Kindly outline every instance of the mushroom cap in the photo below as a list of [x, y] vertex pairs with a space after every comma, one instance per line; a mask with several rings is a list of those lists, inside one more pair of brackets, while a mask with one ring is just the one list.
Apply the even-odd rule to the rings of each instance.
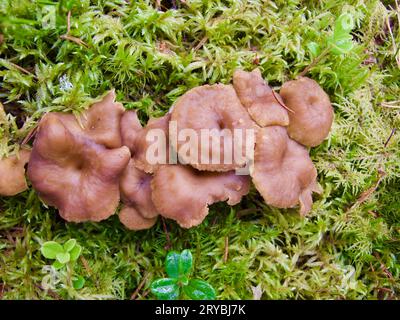
[[130, 153], [128, 147], [122, 147], [114, 149], [108, 149], [102, 145], [96, 143], [84, 135], [76, 134], [68, 130], [58, 116], [49, 113], [40, 122], [28, 167], [28, 175], [34, 188], [44, 202], [59, 209], [60, 214], [65, 220], [74, 222], [99, 221], [107, 218], [114, 213], [119, 203], [120, 194], [119, 189], [119, 179], [130, 158]]
[[288, 133], [291, 138], [306, 146], [313, 147], [319, 145], [328, 136], [334, 117], [334, 112], [329, 97], [315, 80], [305, 77], [295, 80], [290, 81], [283, 84], [280, 93], [285, 103], [295, 113], [289, 113], [289, 120]]
[[317, 172], [309, 156], [308, 151], [305, 147], [290, 139], [285, 128], [278, 126], [272, 126], [270, 127], [262, 128], [257, 132], [256, 145], [254, 159], [254, 167], [251, 173], [254, 185], [263, 197], [267, 204], [280, 208], [292, 208], [300, 203], [300, 212], [303, 216], [310, 211], [312, 206], [312, 192], [321, 192], [316, 180]]
[[15, 195], [24, 191], [28, 188], [25, 176], [25, 166], [28, 162], [30, 157], [30, 150], [25, 149], [21, 149], [17, 155], [13, 155], [2, 159], [0, 159], [0, 195], [7, 196], [11, 196]]
[[121, 133], [121, 119], [125, 110], [121, 103], [115, 102], [115, 91], [111, 90], [103, 97], [101, 101], [94, 103], [89, 109], [82, 113], [78, 119], [73, 114], [59, 113], [55, 113], [68, 129], [75, 134], [82, 134], [99, 144], [103, 145], [110, 149], [117, 148], [122, 146]]
[[139, 169], [147, 173], [153, 173], [159, 164], [150, 163], [148, 160], [146, 155], [150, 145], [155, 142], [145, 139], [150, 131], [158, 129], [164, 131], [165, 141], [165, 149], [159, 150], [164, 155], [161, 157], [168, 161], [168, 128], [171, 115], [167, 114], [162, 117], [150, 119], [145, 127], [142, 127], [135, 111], [126, 111], [121, 120], [121, 127], [122, 143], [130, 149], [134, 165]]
[[125, 205], [135, 208], [137, 212], [145, 218], [150, 219], [158, 216], [158, 213], [152, 201], [151, 194], [151, 188], [150, 184], [152, 179], [152, 176], [136, 168], [132, 159], [128, 165], [123, 173], [121, 177], [120, 184], [121, 198]]
[[[192, 152], [183, 152], [181, 147], [188, 144], [190, 142], [178, 140], [177, 145], [178, 149], [177, 151], [181, 163], [190, 165], [199, 170], [214, 171], [229, 171], [243, 167], [247, 163], [246, 152], [246, 129], [255, 129], [256, 125], [251, 119], [248, 113], [241, 103], [232, 85], [215, 84], [217, 85], [205, 85], [191, 89], [178, 99], [174, 105], [171, 114], [171, 121], [176, 121], [178, 136], [182, 130], [191, 129], [197, 134], [196, 145], [193, 145], [193, 149], [198, 149], [197, 155]], [[223, 138], [219, 139], [219, 143], [212, 143], [212, 138], [207, 139], [208, 143], [201, 144], [201, 130], [209, 129], [214, 131]], [[226, 159], [224, 155], [224, 140], [231, 148], [230, 159]], [[234, 139], [234, 129], [240, 129], [243, 139], [242, 146], [238, 139]], [[203, 160], [203, 156], [212, 159], [215, 154], [220, 154], [220, 161], [211, 162]], [[236, 149], [241, 155], [240, 159], [235, 158], [233, 153]], [[170, 134], [170, 145], [172, 143]]]
[[249, 192], [250, 182], [248, 176], [242, 176], [236, 175], [234, 171], [226, 172], [222, 173], [199, 171], [190, 166], [178, 165], [162, 165], [157, 170], [154, 175], [151, 185], [153, 202], [161, 215], [174, 220], [183, 228], [189, 228], [198, 225], [204, 220], [208, 213], [208, 205], [225, 200], [230, 205], [234, 205], [240, 202], [241, 198]]
[[233, 77], [233, 85], [241, 102], [246, 108], [253, 120], [262, 127], [270, 126], [274, 125], [287, 126], [289, 125], [289, 118], [287, 110], [282, 107], [283, 101], [279, 94], [275, 94], [262, 77], [261, 71], [257, 68], [250, 72], [246, 72], [242, 70], [235, 70]]
[[119, 218], [122, 224], [127, 228], [131, 230], [143, 230], [151, 228], [156, 223], [157, 219], [157, 217], [151, 218], [146, 218], [141, 215], [135, 208], [130, 206], [124, 205], [119, 215]]

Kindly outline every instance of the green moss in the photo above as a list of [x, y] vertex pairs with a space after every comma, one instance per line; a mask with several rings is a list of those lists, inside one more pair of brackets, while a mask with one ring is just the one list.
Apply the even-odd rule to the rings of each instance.
[[[188, 230], [181, 229], [171, 221], [166, 222], [172, 248], [176, 250], [191, 249], [195, 258], [194, 275], [210, 282], [217, 290], [219, 299], [252, 298], [252, 286], [261, 285], [264, 299], [370, 299], [399, 297], [400, 207], [400, 157], [398, 132], [384, 146], [393, 129], [399, 127], [400, 87], [399, 57], [400, 37], [397, 13], [388, 5], [376, 0], [280, 1], [176, 1], [176, 9], [163, 0], [161, 9], [156, 9], [156, 1], [69, 1], [73, 7], [55, 7], [26, 0], [0, 0], [2, 42], [0, 46], [0, 101], [9, 109], [23, 110], [25, 126], [18, 130], [19, 112], [16, 118], [9, 116], [0, 124], [0, 156], [12, 152], [45, 112], [56, 110], [79, 113], [108, 89], [115, 88], [119, 99], [126, 108], [137, 108], [142, 121], [162, 115], [179, 96], [192, 87], [206, 83], [229, 82], [237, 66], [249, 70], [258, 66], [271, 84], [276, 87], [299, 74], [313, 59], [306, 45], [311, 42], [324, 43], [331, 33], [332, 22], [344, 11], [352, 13], [356, 21], [355, 49], [347, 56], [326, 56], [309, 73], [330, 95], [335, 107], [335, 122], [330, 138], [311, 152], [325, 193], [315, 198], [314, 208], [309, 217], [302, 219], [292, 210], [279, 210], [266, 206], [254, 190], [237, 206], [231, 209], [224, 205], [213, 205], [209, 216], [201, 226]], [[67, 224], [58, 217], [56, 211], [41, 204], [34, 191], [30, 190], [16, 197], [0, 199], [0, 295], [7, 299], [38, 298], [129, 298], [147, 274], [147, 279], [137, 298], [154, 298], [147, 292], [152, 279], [162, 277], [168, 241], [161, 221], [149, 231], [130, 232], [123, 228], [115, 216], [99, 224]], [[41, 283], [47, 273], [43, 268], [49, 262], [40, 255], [40, 245], [45, 241], [75, 238], [84, 249], [83, 254], [88, 266], [78, 262], [74, 272], [85, 276], [87, 282], [81, 291], [65, 286], [66, 270], [54, 275], [57, 283], [51, 291], [45, 291]], [[67, 10], [72, 12], [70, 35], [81, 40], [81, 44], [60, 38], [67, 30]], [[228, 238], [229, 258], [224, 264], [225, 242]], [[383, 170], [385, 174], [378, 185], [379, 173]], [[363, 192], [369, 195], [360, 202]]]

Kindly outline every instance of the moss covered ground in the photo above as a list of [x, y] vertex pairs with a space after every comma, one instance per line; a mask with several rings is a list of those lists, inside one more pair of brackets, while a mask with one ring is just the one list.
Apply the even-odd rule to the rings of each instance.
[[[311, 63], [309, 74], [329, 93], [335, 109], [335, 122], [329, 139], [311, 152], [324, 193], [316, 197], [312, 213], [303, 219], [294, 210], [279, 210], [266, 206], [254, 188], [241, 204], [231, 208], [223, 204], [213, 205], [204, 224], [189, 230], [179, 228], [174, 222], [161, 220], [151, 230], [138, 232], [128, 231], [120, 224], [116, 215], [101, 223], [67, 224], [57, 214], [55, 209], [45, 207], [31, 188], [17, 197], [0, 198], [0, 297], [4, 299], [106, 299], [154, 299], [149, 290], [151, 281], [164, 275], [164, 259], [169, 250], [191, 249], [195, 260], [194, 275], [211, 283], [217, 291], [219, 299], [253, 299], [253, 292], [262, 293], [262, 299], [398, 299], [400, 294], [400, 156], [398, 127], [400, 122], [400, 9], [395, 1], [359, 0], [277, 0], [221, 1], [200, 0], [152, 1], [98, 0], [92, 1], [0, 0], [0, 100], [8, 114], [0, 126], [0, 157], [13, 152], [44, 113], [55, 110], [78, 113], [108, 89], [115, 88], [119, 99], [127, 109], [136, 108], [144, 124], [149, 117], [163, 115], [175, 100], [190, 88], [207, 83], [229, 83], [236, 68], [251, 70], [258, 66], [270, 84], [278, 91], [283, 82], [294, 78]], [[351, 13], [357, 24], [353, 32], [354, 48], [346, 55], [329, 54], [316, 60], [308, 48], [311, 41], [324, 47], [336, 19], [343, 12]], [[41, 243], [51, 240], [63, 242], [75, 238], [83, 248], [82, 257], [73, 268], [52, 273], [47, 266], [50, 262], [40, 254]], [[75, 290], [70, 285], [71, 274], [81, 274], [87, 279], [83, 289]]]

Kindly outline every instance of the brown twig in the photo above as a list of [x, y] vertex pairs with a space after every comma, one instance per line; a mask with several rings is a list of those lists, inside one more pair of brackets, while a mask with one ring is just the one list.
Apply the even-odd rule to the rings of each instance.
[[391, 273], [384, 264], [380, 258], [379, 254], [376, 252], [374, 252], [374, 255], [379, 262], [380, 263], [380, 267], [381, 269], [388, 279], [393, 280], [393, 275]]
[[373, 273], [375, 273], [375, 269], [370, 261], [370, 267]]
[[328, 54], [331, 48], [329, 45], [325, 50], [308, 65], [297, 77], [298, 78], [303, 77], [315, 66]]
[[36, 134], [38, 126], [39, 125], [35, 125], [28, 133], [26, 137], [25, 137], [21, 143], [22, 146], [26, 145]]
[[71, 25], [71, 11], [68, 11], [67, 18], [67, 34], [69, 34]]
[[229, 238], [227, 237], [225, 237], [225, 244], [224, 255], [223, 260], [225, 264], [226, 264], [228, 260], [229, 250]]
[[54, 291], [50, 289], [47, 290], [42, 287], [41, 285], [35, 284], [34, 284], [36, 287], [43, 291], [48, 293], [51, 297], [57, 300], [62, 300], [61, 296], [60, 296]]
[[145, 291], [144, 292], [141, 296], [141, 298], [143, 298], [147, 296], [150, 292], [150, 289], [148, 289]]
[[378, 218], [379, 216], [379, 214], [371, 210], [369, 210], [368, 213], [375, 218]]
[[93, 275], [92, 274], [92, 270], [89, 265], [88, 261], [86, 260], [84, 256], [83, 257], [81, 254], [80, 259], [81, 262], [84, 267], [84, 268], [89, 276]]
[[161, 217], [162, 222], [165, 235], [166, 235], [166, 239], [167, 243], [166, 242], [165, 249], [167, 250], [171, 248], [172, 246], [168, 230], [166, 225], [165, 218], [163, 217]]
[[205, 37], [201, 39], [199, 43], [194, 47], [194, 51], [196, 51], [200, 49], [208, 40], [208, 38], [206, 35]]
[[144, 285], [149, 275], [150, 274], [146, 273], [143, 278], [139, 285], [136, 289], [131, 296], [130, 300], [135, 300], [140, 291]]
[[397, 130], [396, 128], [393, 128], [390, 135], [384, 144], [385, 149], [388, 145], [390, 141], [395, 134]]
[[272, 92], [275, 99], [280, 105], [288, 111], [294, 114], [296, 113], [288, 107], [283, 103], [280, 101], [276, 95], [275, 91], [272, 88]]
[[67, 33], [65, 34], [60, 36], [61, 39], [70, 41], [82, 46], [84, 46], [87, 48], [88, 48], [88, 44], [87, 44], [82, 40], [79, 38], [69, 35], [71, 27], [71, 11], [68, 11], [67, 18]]
[[[378, 179], [376, 183], [365, 191], [361, 193], [361, 194], [356, 201], [346, 212], [349, 212], [360, 204], [364, 203], [377, 189], [386, 175], [386, 173], [381, 166], [383, 156], [384, 158], [384, 153], [383, 153], [381, 154], [380, 155], [380, 159], [378, 162]], [[390, 135], [384, 144], [385, 149], [396, 132], [396, 128], [392, 129], [392, 130]]]
[[34, 76], [32, 77], [36, 80], [38, 80], [37, 76], [33, 74], [33, 73], [22, 67], [14, 63], [10, 62], [8, 62], [10, 65], [22, 72], [28, 75]]
[[65, 34], [66, 35], [61, 35], [60, 37], [61, 39], [70, 41], [82, 46], [86, 47], [87, 48], [89, 47], [88, 44], [87, 44], [82, 40], [76, 37]]
[[376, 191], [386, 174], [383, 170], [378, 170], [378, 181], [371, 187], [365, 191], [361, 193], [357, 200], [350, 209], [350, 210], [363, 203]]
[[395, 109], [399, 109], [400, 107], [399, 102], [400, 104], [400, 101], [392, 101], [388, 102], [382, 102], [381, 105], [382, 107]]

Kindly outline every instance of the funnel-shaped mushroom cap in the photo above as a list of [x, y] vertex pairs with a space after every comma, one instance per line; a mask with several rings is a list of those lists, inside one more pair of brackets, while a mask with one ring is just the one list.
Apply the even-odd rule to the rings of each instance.
[[153, 202], [161, 215], [167, 218], [175, 220], [181, 227], [188, 228], [198, 225], [204, 220], [208, 213], [208, 205], [225, 200], [230, 205], [234, 205], [240, 202], [241, 198], [249, 192], [249, 177], [236, 175], [234, 171], [222, 173], [217, 173], [198, 171], [190, 166], [176, 165], [163, 165], [158, 168], [151, 183]]
[[[246, 108], [253, 120], [262, 127], [274, 125], [287, 126], [289, 123], [289, 119], [288, 112], [282, 107], [283, 102], [279, 94], [275, 94], [272, 90], [266, 83], [263, 78], [259, 69], [256, 69], [251, 72], [247, 72], [240, 70], [235, 71], [233, 78], [233, 85], [241, 102]], [[277, 99], [281, 100], [278, 103]]]
[[314, 80], [304, 77], [297, 80], [286, 82], [282, 87], [280, 93], [287, 107], [294, 111], [294, 113], [289, 113], [289, 117], [290, 123], [288, 127], [288, 132], [290, 137], [303, 145], [313, 147], [319, 145], [328, 135], [333, 122], [334, 112], [329, 97], [319, 85]]
[[[137, 225], [142, 227], [149, 224], [151, 220], [155, 223], [158, 213], [153, 203], [151, 196], [151, 190], [150, 183], [152, 179], [152, 176], [138, 169], [134, 165], [133, 160], [131, 160], [128, 165], [123, 174], [120, 182], [121, 198], [125, 205], [125, 206], [120, 215], [120, 221], [130, 229], [134, 229]], [[128, 216], [130, 212], [133, 216]], [[134, 221], [138, 219], [138, 223]]]
[[121, 135], [121, 130], [120, 126], [121, 122], [121, 118], [125, 110], [121, 104], [115, 101], [115, 91], [112, 90], [106, 94], [101, 101], [95, 103], [79, 117], [79, 123], [74, 115], [62, 113], [55, 113], [69, 130], [70, 131], [75, 134], [82, 134], [99, 144], [106, 146], [108, 148], [117, 148], [122, 146]]
[[[134, 165], [139, 169], [149, 173], [153, 173], [158, 165], [168, 163], [168, 129], [170, 118], [170, 114], [166, 114], [164, 117], [150, 119], [145, 127], [142, 127], [135, 111], [126, 111], [121, 120], [121, 132], [123, 145], [127, 146], [130, 149]], [[157, 148], [157, 158], [162, 160], [161, 163], [154, 163], [158, 162], [156, 158], [148, 159], [153, 155], [150, 148], [153, 143], [159, 143], [160, 148]], [[163, 133], [161, 137], [154, 138], [152, 135], [153, 134]], [[158, 139], [162, 139], [162, 141], [157, 141]]]
[[316, 181], [317, 173], [306, 148], [289, 138], [285, 128], [278, 126], [273, 126], [260, 129], [257, 134], [254, 167], [252, 173], [253, 181], [257, 189], [263, 197], [267, 204], [280, 208], [292, 208], [300, 203], [300, 212], [303, 216], [310, 211], [312, 206], [312, 192], [321, 192]]
[[[177, 126], [178, 139], [177, 143], [180, 162], [184, 164], [189, 164], [199, 170], [216, 171], [230, 171], [244, 166], [248, 160], [246, 152], [247, 144], [254, 142], [247, 139], [248, 135], [246, 129], [250, 130], [254, 130], [256, 125], [251, 119], [248, 113], [241, 103], [235, 91], [231, 85], [226, 85], [218, 84], [216, 85], [205, 85], [191, 89], [177, 100], [171, 113], [171, 122], [175, 121]], [[184, 137], [179, 137], [181, 133], [189, 131], [187, 129], [195, 133], [196, 139], [188, 139]], [[235, 138], [235, 131], [241, 135], [242, 139]], [[213, 134], [214, 138], [207, 134], [207, 128]], [[197, 150], [197, 152], [187, 152], [188, 146], [190, 150]], [[201, 139], [203, 133], [205, 137], [210, 139]], [[235, 157], [235, 150], [240, 156]], [[171, 136], [170, 132], [170, 143], [172, 144]], [[254, 148], [252, 143], [250, 149]]]
[[74, 222], [93, 221], [99, 221], [107, 218], [114, 213], [118, 205], [120, 196], [119, 189], [119, 178], [130, 160], [130, 153], [127, 147], [123, 147], [110, 150], [101, 145], [96, 143], [84, 136], [70, 132], [57, 116], [50, 113], [41, 120], [36, 137], [28, 167], [28, 175], [34, 188], [44, 202], [59, 209], [60, 214], [65, 220]]
[[137, 208], [125, 205], [124, 205], [119, 215], [119, 218], [122, 224], [127, 228], [131, 230], [143, 230], [151, 228], [156, 223], [157, 219], [157, 217], [151, 218], [146, 218], [141, 215], [136, 209]]
[[14, 155], [1, 159], [0, 160], [0, 195], [7, 196], [11, 196], [15, 195], [24, 191], [28, 188], [25, 177], [25, 166], [28, 162], [30, 157], [30, 151], [25, 149], [20, 149], [18, 156]]

